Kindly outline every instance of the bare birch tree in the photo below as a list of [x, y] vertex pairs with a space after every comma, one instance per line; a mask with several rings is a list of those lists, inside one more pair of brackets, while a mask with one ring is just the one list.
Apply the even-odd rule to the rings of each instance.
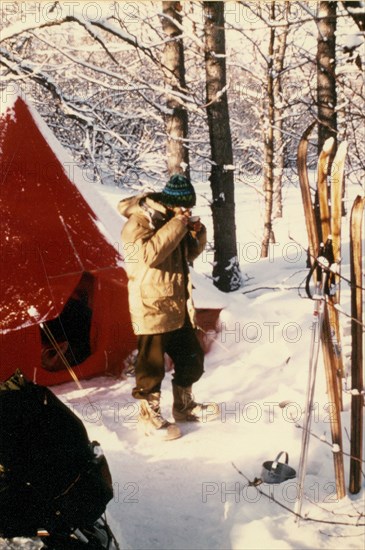
[[273, 68], [274, 72], [273, 90], [274, 102], [274, 132], [273, 136], [275, 147], [275, 162], [273, 178], [273, 210], [272, 215], [273, 219], [281, 218], [283, 214], [282, 189], [284, 173], [285, 159], [284, 119], [284, 106], [285, 104], [283, 90], [283, 73], [285, 64], [285, 60], [289, 27], [288, 17], [290, 9], [290, 1], [285, 1], [281, 7], [281, 17], [276, 14], [276, 6], [274, 6], [274, 12], [275, 20], [280, 20], [281, 25], [276, 28], [276, 38], [274, 46]]
[[274, 218], [282, 216], [282, 187], [284, 168], [284, 154], [283, 121], [284, 108], [282, 84], [282, 73], [284, 65], [287, 38], [289, 27], [287, 16], [289, 12], [289, 2], [285, 2], [284, 7], [283, 26], [275, 26], [275, 22], [279, 19], [277, 12], [277, 2], [272, 0], [269, 7], [269, 15], [270, 19], [268, 52], [266, 58], [266, 78], [267, 92], [263, 102], [262, 117], [264, 157], [263, 186], [265, 198], [264, 229], [261, 252], [261, 257], [267, 257], [270, 242], [275, 242], [273, 227]]

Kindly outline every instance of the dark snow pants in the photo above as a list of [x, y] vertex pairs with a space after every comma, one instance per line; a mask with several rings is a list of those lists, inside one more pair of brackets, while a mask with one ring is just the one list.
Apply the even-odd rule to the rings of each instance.
[[165, 375], [165, 363], [164, 354], [166, 353], [170, 356], [174, 363], [174, 367], [173, 383], [183, 387], [188, 387], [200, 379], [204, 371], [204, 353], [201, 347], [194, 328], [192, 326], [189, 317], [181, 329], [161, 334], [144, 335], [138, 336], [138, 354], [135, 372], [136, 374], [136, 386], [133, 390], [132, 394], [136, 399], [141, 399], [145, 398], [147, 394], [160, 391], [162, 381]]

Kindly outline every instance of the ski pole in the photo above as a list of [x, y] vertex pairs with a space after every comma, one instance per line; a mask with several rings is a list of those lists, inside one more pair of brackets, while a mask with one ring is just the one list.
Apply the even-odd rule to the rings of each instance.
[[[319, 265], [317, 271], [316, 292], [312, 297], [315, 301], [312, 325], [312, 333], [310, 350], [309, 369], [306, 396], [306, 404], [302, 440], [301, 453], [298, 470], [299, 488], [299, 493], [295, 508], [296, 520], [299, 523], [301, 512], [308, 453], [314, 395], [316, 377], [321, 337], [325, 304], [325, 295], [329, 262], [324, 255], [319, 257], [317, 261]], [[324, 250], [324, 254], [327, 247], [327, 245]]]

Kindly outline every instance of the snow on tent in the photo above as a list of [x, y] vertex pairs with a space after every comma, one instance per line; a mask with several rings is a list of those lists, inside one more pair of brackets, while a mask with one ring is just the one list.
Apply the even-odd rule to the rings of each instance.
[[[0, 377], [3, 381], [18, 368], [29, 378], [41, 384], [50, 385], [70, 380], [70, 375], [62, 359], [66, 358], [80, 379], [107, 373], [119, 374], [123, 367], [123, 361], [136, 346], [128, 311], [127, 278], [119, 255], [108, 230], [100, 220], [114, 215], [112, 209], [106, 214], [107, 204], [95, 195], [73, 162], [33, 107], [20, 97], [5, 97], [6, 91], [1, 96], [0, 141], [0, 168], [1, 180], [0, 203], [1, 220], [0, 327]], [[59, 346], [63, 353], [57, 354], [54, 348]]]

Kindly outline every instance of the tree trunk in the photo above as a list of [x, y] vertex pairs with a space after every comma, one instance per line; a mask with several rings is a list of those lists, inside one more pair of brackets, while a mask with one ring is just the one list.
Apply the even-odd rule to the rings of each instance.
[[[174, 20], [181, 25], [182, 19], [180, 14], [181, 6], [180, 2], [176, 1], [162, 1], [163, 12], [167, 17], [162, 17], [162, 26], [164, 31], [169, 39], [165, 44], [163, 56], [163, 65], [165, 85], [173, 91], [186, 92], [184, 52], [180, 29], [174, 24]], [[167, 137], [167, 162], [169, 174], [179, 173], [189, 177], [189, 150], [186, 145], [186, 141], [188, 134], [188, 114], [186, 109], [175, 99], [173, 95], [168, 95], [167, 100], [167, 107], [169, 111], [165, 118]]]
[[[263, 108], [263, 123], [264, 165], [264, 180], [263, 184], [265, 199], [264, 228], [264, 232], [261, 251], [261, 257], [265, 259], [268, 255], [269, 243], [275, 241], [272, 226], [274, 179], [274, 123], [275, 109], [274, 86], [273, 60], [274, 56], [275, 32], [273, 25], [270, 28], [267, 70], [267, 111]], [[275, 17], [275, 1], [272, 1], [270, 7], [270, 16], [273, 21]]]
[[337, 122], [336, 105], [337, 103], [335, 65], [336, 55], [336, 6], [337, 2], [331, 1], [321, 1], [319, 6], [318, 23], [317, 69], [317, 90], [318, 112], [319, 125], [318, 132], [318, 155], [321, 151], [326, 140], [332, 136], [335, 140], [334, 155], [337, 148]]
[[227, 292], [238, 289], [242, 283], [237, 254], [234, 193], [233, 156], [226, 87], [225, 37], [224, 20], [224, 2], [209, 2], [203, 2], [204, 16], [206, 86], [207, 109], [211, 152], [212, 167], [210, 178], [212, 193], [212, 210], [215, 248], [215, 258], [213, 270], [214, 284], [221, 290]]
[[286, 1], [283, 6], [283, 16], [285, 17], [280, 19], [284, 26], [276, 29], [276, 43], [274, 49], [274, 76], [273, 91], [275, 104], [274, 121], [275, 167], [274, 165], [273, 202], [273, 210], [272, 215], [273, 219], [282, 217], [283, 212], [282, 197], [282, 186], [284, 171], [284, 150], [283, 127], [283, 98], [282, 75], [284, 64], [289, 28], [288, 18], [290, 7], [290, 2]]

